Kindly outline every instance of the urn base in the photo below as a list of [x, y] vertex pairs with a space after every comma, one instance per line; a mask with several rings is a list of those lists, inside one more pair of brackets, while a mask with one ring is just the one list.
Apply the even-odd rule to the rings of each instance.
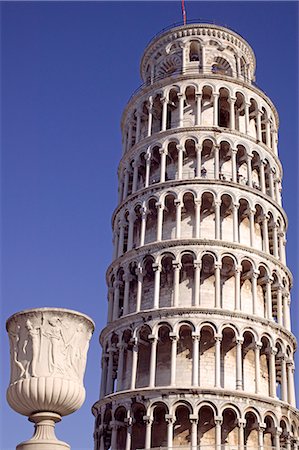
[[55, 424], [61, 420], [61, 415], [51, 412], [41, 412], [33, 414], [29, 417], [29, 421], [34, 422], [35, 426], [35, 431], [34, 436], [30, 439], [19, 444], [16, 448], [16, 450], [70, 450], [70, 446], [66, 443], [57, 439], [54, 430]]

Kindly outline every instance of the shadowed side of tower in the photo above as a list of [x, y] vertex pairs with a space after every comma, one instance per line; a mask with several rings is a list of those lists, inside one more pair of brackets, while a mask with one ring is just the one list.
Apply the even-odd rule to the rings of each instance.
[[113, 215], [114, 257], [107, 272], [108, 294], [108, 321], [100, 337], [102, 348], [102, 375], [100, 399], [94, 405], [96, 450], [176, 449], [207, 450], [297, 450], [299, 443], [299, 415], [296, 407], [294, 383], [294, 355], [296, 340], [290, 329], [290, 290], [292, 279], [286, 264], [285, 251], [286, 216], [281, 204], [282, 169], [277, 150], [278, 114], [270, 99], [254, 84], [255, 60], [253, 51], [243, 38], [227, 28], [205, 24], [193, 24], [170, 29], [156, 36], [146, 48], [141, 63], [141, 75], [144, 83], [129, 100], [122, 117], [123, 152], [119, 167], [119, 203]]

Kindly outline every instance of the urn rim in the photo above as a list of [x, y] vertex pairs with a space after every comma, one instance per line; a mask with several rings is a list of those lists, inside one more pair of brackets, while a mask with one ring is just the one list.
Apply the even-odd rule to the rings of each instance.
[[6, 321], [6, 329], [8, 332], [9, 323], [14, 319], [17, 317], [28, 314], [28, 313], [49, 312], [57, 312], [66, 313], [80, 317], [85, 319], [91, 325], [92, 329], [92, 334], [95, 330], [95, 323], [92, 318], [90, 318], [87, 314], [80, 312], [79, 311], [66, 308], [58, 307], [39, 307], [37, 308], [30, 308], [19, 311], [11, 315]]

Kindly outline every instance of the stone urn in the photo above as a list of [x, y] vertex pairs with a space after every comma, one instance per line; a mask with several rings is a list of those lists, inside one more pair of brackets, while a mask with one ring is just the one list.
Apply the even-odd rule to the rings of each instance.
[[90, 338], [94, 330], [94, 322], [85, 315], [75, 311], [59, 308], [38, 308], [19, 312], [11, 316], [7, 321], [6, 326], [10, 343], [10, 357], [11, 373], [9, 386], [7, 390], [7, 400], [9, 404], [16, 412], [29, 417], [29, 420], [35, 424], [35, 433], [31, 439], [18, 445], [16, 450], [63, 450], [70, 449], [69, 445], [57, 439], [54, 431], [55, 423], [60, 421], [61, 417], [72, 413], [81, 407], [85, 399], [85, 392], [83, 381]]

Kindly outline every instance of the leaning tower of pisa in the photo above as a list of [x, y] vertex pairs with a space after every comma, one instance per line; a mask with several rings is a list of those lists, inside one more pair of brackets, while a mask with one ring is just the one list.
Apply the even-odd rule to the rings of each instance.
[[119, 167], [119, 203], [113, 215], [114, 257], [107, 272], [108, 294], [108, 321], [99, 338], [103, 349], [100, 399], [94, 405], [96, 450], [178, 449], [207, 450], [295, 450], [299, 448], [299, 414], [295, 404], [294, 365], [295, 338], [290, 329], [290, 297], [291, 275], [286, 265], [285, 250], [286, 216], [281, 204], [282, 169], [277, 150], [278, 114], [272, 102], [255, 83], [255, 56], [247, 42], [235, 32], [219, 26], [197, 23], [164, 30], [148, 44], [141, 61], [141, 75], [144, 83], [132, 96], [125, 109], [122, 119], [123, 152]]

